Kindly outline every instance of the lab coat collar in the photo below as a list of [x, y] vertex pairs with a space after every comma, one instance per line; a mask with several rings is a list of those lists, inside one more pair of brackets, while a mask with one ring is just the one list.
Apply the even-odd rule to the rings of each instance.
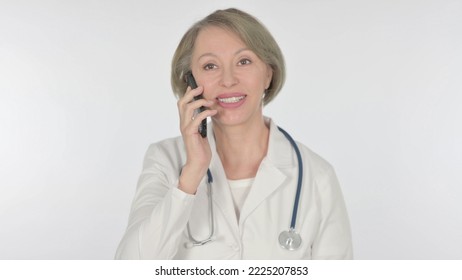
[[[255, 208], [276, 190], [282, 186], [287, 176], [283, 169], [296, 167], [293, 155], [293, 149], [290, 143], [282, 133], [278, 129], [276, 124], [269, 118], [265, 117], [265, 121], [269, 126], [270, 130], [267, 155], [262, 161], [250, 192], [241, 210], [239, 225], [243, 224], [248, 216]], [[216, 152], [216, 145], [213, 133], [208, 133], [208, 140], [212, 151], [211, 171], [214, 179], [213, 186], [213, 199], [225, 216], [229, 222], [231, 227], [235, 229], [235, 232], [239, 232], [238, 223], [235, 213], [231, 194], [225, 172], [220, 159]], [[212, 124], [209, 123], [210, 132], [213, 131]]]
[[292, 166], [296, 163], [293, 156], [293, 148], [287, 138], [279, 130], [276, 124], [269, 118], [265, 118], [266, 122], [270, 124], [270, 133], [268, 146], [268, 150], [266, 158], [273, 165], [279, 168], [287, 168]]

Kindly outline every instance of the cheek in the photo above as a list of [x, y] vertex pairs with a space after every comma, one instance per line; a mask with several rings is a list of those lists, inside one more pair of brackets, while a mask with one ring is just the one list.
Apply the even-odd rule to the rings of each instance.
[[268, 88], [271, 82], [271, 77], [270, 77], [265, 73], [261, 73], [259, 79], [257, 79], [258, 83], [255, 83], [258, 88], [262, 91], [262, 93]]
[[273, 72], [272, 68], [270, 66], [266, 66], [265, 76], [264, 81], [265, 79], [265, 89], [267, 89], [270, 85], [272, 80]]
[[255, 87], [261, 88], [262, 92], [268, 88], [271, 82], [272, 78], [272, 70], [269, 66], [265, 65], [261, 64], [263, 65], [259, 65], [259, 67], [255, 68], [255, 70], [253, 74], [254, 79], [253, 84], [254, 82]]
[[199, 81], [198, 80], [198, 85], [202, 86], [204, 89], [203, 94], [204, 98], [209, 99], [213, 94], [213, 88], [215, 87], [215, 83], [213, 80], [209, 79], [203, 79]]

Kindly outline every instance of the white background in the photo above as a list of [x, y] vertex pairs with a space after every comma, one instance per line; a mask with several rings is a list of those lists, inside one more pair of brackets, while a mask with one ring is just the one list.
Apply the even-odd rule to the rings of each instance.
[[124, 232], [144, 154], [149, 144], [179, 134], [176, 101], [171, 92], [169, 79], [171, 57], [181, 37], [190, 25], [218, 8], [238, 7], [258, 17], [271, 31], [285, 53], [288, 77], [282, 92], [265, 110], [278, 124], [334, 165], [341, 183], [351, 220], [356, 259], [462, 259], [462, 110], [462, 1], [386, 0], [234, 1], [49, 1], [0, 0], [0, 259], [111, 259]]

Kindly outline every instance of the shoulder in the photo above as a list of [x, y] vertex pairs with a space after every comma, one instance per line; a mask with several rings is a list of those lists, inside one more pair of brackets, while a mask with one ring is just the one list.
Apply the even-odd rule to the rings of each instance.
[[147, 150], [144, 160], [144, 165], [148, 165], [154, 163], [163, 166], [167, 165], [172, 166], [172, 165], [176, 166], [181, 165], [185, 156], [185, 150], [183, 142], [182, 137], [178, 136], [179, 137], [170, 138], [154, 143], [150, 144]]
[[334, 168], [333, 167], [328, 161], [312, 150], [302, 143], [301, 143], [297, 141], [297, 143], [305, 165], [308, 165], [304, 168], [308, 168], [312, 171], [313, 175], [319, 175], [333, 172]]
[[181, 136], [170, 138], [169, 138], [150, 144], [148, 148], [148, 152], [161, 151], [165, 151], [168, 153], [174, 152], [180, 149], [184, 149], [183, 141]]
[[[274, 164], [282, 167], [285, 166], [294, 166], [298, 164], [297, 161], [296, 149], [298, 148], [302, 158], [303, 169], [305, 170], [313, 176], [316, 176], [332, 172], [333, 168], [329, 162], [302, 143], [293, 139], [289, 132], [288, 132], [276, 125], [273, 120], [269, 119], [270, 125], [270, 137], [268, 151], [268, 155]], [[295, 143], [297, 147], [293, 147]]]

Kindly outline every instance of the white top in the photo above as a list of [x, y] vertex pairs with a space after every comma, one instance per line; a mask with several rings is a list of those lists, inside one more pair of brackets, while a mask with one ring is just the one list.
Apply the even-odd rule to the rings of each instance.
[[230, 188], [237, 219], [239, 221], [240, 216], [240, 212], [242, 208], [250, 190], [252, 185], [255, 178], [247, 178], [249, 179], [232, 180], [228, 179], [228, 181]]

